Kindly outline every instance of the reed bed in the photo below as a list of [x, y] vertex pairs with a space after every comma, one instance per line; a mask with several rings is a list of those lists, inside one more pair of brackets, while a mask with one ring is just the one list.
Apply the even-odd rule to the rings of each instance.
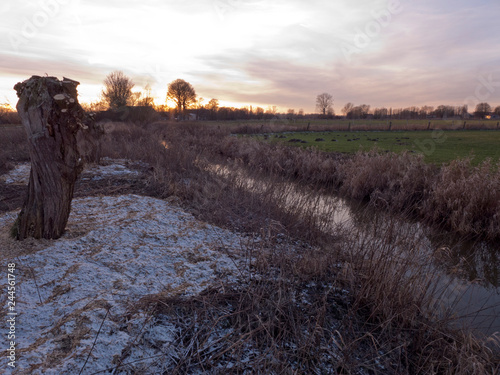
[[[469, 231], [453, 212], [466, 203], [469, 210], [482, 210], [492, 205], [490, 216], [480, 218], [472, 211], [468, 217], [475, 234], [496, 237], [494, 224], [482, 227], [498, 217], [498, 198], [493, 191], [498, 185], [498, 168], [488, 163], [473, 169], [465, 160], [441, 169], [430, 167], [412, 155], [386, 155], [362, 153], [349, 157], [262, 143], [232, 136], [226, 127], [191, 124], [156, 123], [144, 128], [126, 124], [111, 126], [103, 138], [103, 156], [143, 161], [150, 165], [148, 181], [144, 194], [162, 198], [175, 198], [188, 210], [203, 220], [248, 234], [249, 241], [241, 246], [247, 262], [237, 283], [211, 287], [195, 297], [160, 295], [146, 295], [135, 308], [148, 312], [153, 322], [173, 325], [177, 333], [175, 355], [149, 359], [160, 362], [168, 374], [203, 373], [317, 374], [326, 373], [351, 374], [494, 374], [500, 371], [497, 340], [494, 336], [487, 341], [451, 326], [452, 318], [440, 305], [438, 298], [449, 286], [429, 260], [432, 254], [420, 254], [415, 251], [423, 239], [395, 218], [369, 225], [370, 231], [346, 227], [329, 228], [316, 214], [322, 204], [318, 194], [335, 191], [354, 199], [367, 200], [392, 212], [410, 212], [429, 222]], [[118, 361], [115, 373], [148, 373], [148, 365]], [[291, 183], [309, 188], [299, 200]], [[248, 186], [251, 178], [262, 181], [256, 189]], [[488, 199], [480, 195], [482, 189], [488, 189]], [[230, 171], [243, 170], [245, 178]], [[472, 202], [464, 198], [472, 194]], [[432, 211], [433, 216], [421, 214]]]

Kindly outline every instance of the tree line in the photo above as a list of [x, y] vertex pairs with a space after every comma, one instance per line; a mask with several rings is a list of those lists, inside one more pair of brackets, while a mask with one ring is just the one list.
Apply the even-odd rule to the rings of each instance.
[[351, 103], [347, 103], [342, 109], [343, 116], [348, 119], [364, 119], [368, 118], [379, 119], [421, 119], [438, 118], [442, 119], [449, 118], [466, 118], [472, 116], [479, 118], [485, 118], [493, 116], [500, 116], [500, 105], [493, 110], [490, 104], [484, 102], [476, 105], [474, 111], [470, 114], [467, 105], [460, 106], [440, 105], [436, 107], [432, 106], [427, 106], [418, 107], [414, 106], [405, 108], [375, 108], [371, 110], [369, 105], [366, 104], [355, 106]]
[[324, 118], [369, 119], [397, 119], [466, 118], [472, 116], [479, 118], [485, 118], [493, 116], [500, 116], [500, 105], [493, 109], [489, 103], [479, 103], [471, 115], [467, 105], [457, 106], [443, 105], [400, 108], [372, 108], [368, 104], [355, 105], [349, 102], [341, 110], [343, 116], [336, 116], [333, 107], [333, 96], [326, 92], [316, 96], [316, 108], [319, 113], [306, 115], [303, 110], [288, 109], [286, 113], [278, 113], [276, 106], [269, 106], [265, 108], [248, 106], [239, 108], [219, 106], [219, 99], [213, 98], [204, 105], [204, 99], [197, 96], [194, 87], [188, 82], [182, 79], [177, 79], [168, 84], [166, 100], [175, 103], [173, 108], [166, 105], [155, 105], [149, 84], [143, 92], [133, 92], [134, 82], [121, 71], [116, 71], [109, 74], [104, 81], [104, 88], [101, 94], [101, 100], [87, 105], [86, 109], [93, 111], [116, 110], [128, 106], [144, 106], [154, 108], [156, 112], [166, 114], [176, 119], [230, 120], [271, 119], [277, 117], [290, 119], [311, 118], [315, 117]]
[[[192, 119], [193, 115], [196, 119], [213, 120], [264, 119], [271, 119], [277, 116], [277, 106], [269, 106], [265, 108], [248, 106], [241, 108], [228, 107], [220, 106], [218, 99], [212, 98], [205, 104], [203, 98], [197, 96], [194, 87], [188, 82], [182, 79], [177, 79], [168, 84], [166, 102], [174, 102], [174, 108], [167, 105], [155, 105], [149, 84], [143, 92], [133, 92], [134, 82], [121, 71], [116, 71], [109, 74], [104, 81], [104, 88], [101, 93], [101, 97], [98, 101], [83, 105], [86, 110], [91, 112], [120, 111], [127, 107], [150, 107], [160, 114], [165, 114], [176, 119]], [[303, 116], [305, 112], [301, 109], [296, 115], [293, 109], [293, 116]]]

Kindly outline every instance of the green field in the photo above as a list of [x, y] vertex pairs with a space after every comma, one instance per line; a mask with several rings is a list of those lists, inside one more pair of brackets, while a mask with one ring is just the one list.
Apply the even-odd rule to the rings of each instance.
[[[379, 131], [375, 129], [387, 129], [389, 121], [385, 120], [302, 120], [292, 121], [286, 120], [256, 121], [197, 122], [202, 125], [212, 126], [217, 125], [236, 129], [244, 127], [249, 127], [249, 133], [267, 131], [267, 133], [251, 136], [273, 142], [282, 142], [288, 145], [302, 147], [314, 147], [322, 151], [333, 152], [353, 153], [362, 150], [367, 151], [375, 148], [380, 151], [401, 152], [406, 150], [411, 152], [424, 154], [425, 162], [437, 164], [448, 163], [452, 160], [473, 155], [473, 164], [477, 164], [487, 158], [491, 158], [495, 161], [500, 160], [500, 133], [498, 120], [465, 120], [466, 128], [473, 129], [481, 128], [484, 130], [447, 130], [452, 129], [463, 128], [464, 120], [393, 120], [389, 122], [393, 131]], [[22, 126], [1, 124], [0, 128], [16, 128]], [[430, 127], [432, 130], [418, 130]], [[345, 131], [350, 127], [351, 131]]]
[[323, 151], [353, 153], [362, 150], [366, 151], [376, 148], [380, 151], [401, 152], [406, 150], [411, 152], [424, 154], [426, 162], [437, 164], [446, 163], [457, 158], [461, 158], [474, 155], [474, 165], [490, 157], [497, 162], [500, 158], [500, 131], [491, 130], [458, 131], [447, 131], [435, 130], [431, 131], [366, 131], [352, 132], [338, 131], [316, 132], [288, 132], [255, 136], [260, 139], [266, 139], [272, 142], [282, 142], [290, 145], [304, 147], [314, 147]]

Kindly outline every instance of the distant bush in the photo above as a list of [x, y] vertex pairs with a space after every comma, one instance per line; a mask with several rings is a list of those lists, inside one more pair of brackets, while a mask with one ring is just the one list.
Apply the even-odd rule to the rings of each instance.
[[500, 234], [500, 164], [494, 165], [489, 159], [477, 166], [471, 166], [471, 159], [467, 158], [453, 161], [449, 166], [443, 166], [437, 178], [431, 188], [429, 199], [425, 200], [421, 210], [421, 215], [430, 223], [442, 224], [447, 228], [463, 235], [479, 236], [484, 235], [490, 238], [497, 238]]
[[358, 153], [352, 158], [346, 161], [342, 167], [341, 185], [340, 192], [344, 195], [355, 199], [370, 200], [387, 208], [393, 208], [399, 210], [403, 210], [413, 206], [424, 199], [434, 177], [435, 169], [423, 162], [423, 156], [415, 156], [407, 153], [386, 155], [373, 151], [366, 153]]
[[0, 124], [20, 124], [21, 122], [17, 112], [5, 106], [0, 105]]
[[158, 120], [160, 116], [155, 110], [154, 108], [147, 106], [126, 106], [116, 109], [112, 109], [105, 111], [98, 112], [95, 117], [98, 122], [106, 121], [121, 122], [129, 122], [133, 123], [137, 125], [145, 125]]
[[0, 127], [0, 174], [6, 172], [14, 167], [16, 163], [21, 162], [29, 161], [29, 151], [27, 141], [26, 132], [24, 128], [20, 127]]
[[232, 137], [221, 142], [219, 152], [223, 155], [238, 160], [250, 168], [281, 175], [311, 185], [319, 185], [331, 188], [345, 197], [365, 201], [395, 213], [409, 214], [429, 224], [464, 235], [494, 239], [500, 237], [500, 175], [499, 166], [487, 161], [476, 167], [472, 166], [469, 159], [456, 161], [440, 168], [425, 163], [422, 156], [408, 153], [403, 154], [371, 152], [360, 152], [352, 156], [323, 152], [312, 149], [293, 148], [282, 144], [271, 144], [252, 139], [239, 139]]

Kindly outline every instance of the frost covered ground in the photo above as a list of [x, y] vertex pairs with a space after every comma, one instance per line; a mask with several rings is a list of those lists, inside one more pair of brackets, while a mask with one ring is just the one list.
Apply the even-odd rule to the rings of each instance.
[[[114, 160], [107, 158], [102, 158], [102, 165], [93, 165], [87, 166], [80, 176], [80, 180], [91, 180], [98, 181], [108, 177], [124, 177], [133, 178], [139, 175], [138, 171], [129, 168], [127, 160]], [[8, 173], [0, 176], [0, 181], [8, 184], [27, 185], [29, 181], [30, 163], [23, 163], [18, 165]], [[133, 162], [137, 164], [144, 166], [146, 165], [143, 163]]]
[[[167, 321], [157, 322], [151, 315], [141, 310], [139, 302], [144, 297], [161, 293], [166, 296], [193, 295], [222, 280], [235, 281], [243, 263], [239, 254], [244, 239], [234, 233], [200, 222], [180, 208], [166, 201], [135, 195], [76, 198], [73, 202], [66, 233], [62, 238], [52, 241], [29, 241], [24, 244], [24, 255], [15, 257], [6, 250], [14, 246], [6, 234], [18, 212], [10, 212], [0, 215], [1, 249], [4, 269], [1, 274], [7, 274], [7, 263], [16, 263], [16, 362], [11, 374], [80, 374], [104, 373], [122, 373], [104, 371], [116, 366], [119, 361], [132, 362], [156, 356], [165, 356], [176, 333]], [[128, 169], [123, 162], [88, 170], [81, 178], [100, 178], [107, 173], [124, 175], [133, 177], [136, 172]], [[7, 183], [25, 184], [30, 170], [24, 164], [1, 178]], [[7, 316], [7, 286], [4, 280], [0, 302], [3, 317]], [[0, 368], [9, 374], [8, 359], [2, 354]], [[162, 370], [151, 363], [147, 365], [152, 374]]]

